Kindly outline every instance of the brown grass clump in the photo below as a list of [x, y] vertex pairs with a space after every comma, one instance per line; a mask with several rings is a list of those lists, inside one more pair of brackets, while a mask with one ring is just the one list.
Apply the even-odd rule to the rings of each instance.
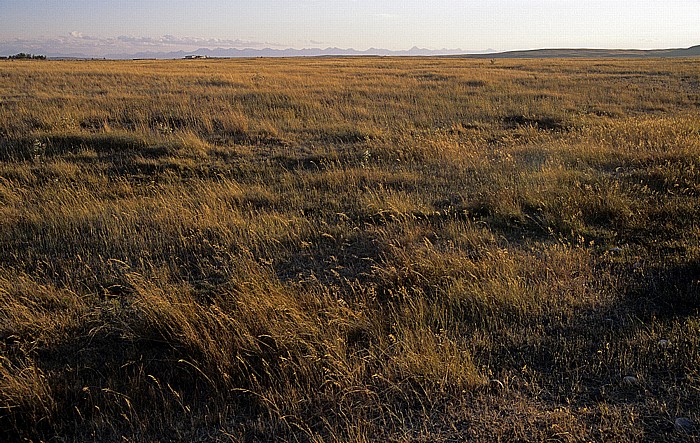
[[[699, 441], [700, 367], [700, 170], [700, 63], [696, 60], [501, 60], [351, 58], [341, 59], [0, 63], [0, 441], [399, 441]], [[673, 426], [679, 416], [689, 419], [694, 428]]]

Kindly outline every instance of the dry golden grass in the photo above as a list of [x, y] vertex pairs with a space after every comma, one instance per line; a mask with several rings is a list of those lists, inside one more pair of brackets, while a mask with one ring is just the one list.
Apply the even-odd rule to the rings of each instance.
[[[674, 430], [674, 419], [687, 416], [700, 430], [700, 60], [655, 60], [497, 60], [356, 58], [98, 62], [0, 62], [0, 441], [398, 441], [699, 441], [699, 433]], [[635, 376], [639, 383], [623, 383], [624, 376]]]

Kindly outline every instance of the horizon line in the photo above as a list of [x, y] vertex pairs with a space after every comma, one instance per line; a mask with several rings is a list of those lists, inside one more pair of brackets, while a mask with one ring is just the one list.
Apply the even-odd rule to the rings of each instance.
[[[52, 59], [70, 58], [91, 59], [95, 60], [106, 59], [112, 60], [153, 58], [170, 59], [178, 59], [187, 56], [206, 56], [210, 58], [235, 58], [258, 57], [268, 58], [283, 57], [344, 56], [442, 56], [493, 56], [526, 53], [565, 51], [577, 51], [582, 52], [589, 51], [619, 53], [630, 52], [638, 54], [651, 53], [668, 53], [685, 51], [691, 52], [690, 56], [700, 55], [700, 44], [687, 47], [664, 48], [652, 49], [589, 47], [549, 47], [522, 49], [502, 50], [487, 49], [481, 50], [463, 50], [459, 48], [451, 49], [446, 48], [438, 49], [431, 49], [414, 46], [408, 49], [396, 50], [371, 47], [364, 50], [331, 46], [323, 48], [312, 47], [298, 48], [275, 48], [267, 47], [260, 49], [249, 47], [243, 48], [219, 47], [213, 48], [201, 47], [193, 50], [155, 51], [134, 51], [116, 52], [100, 55], [89, 55], [79, 52], [62, 53], [55, 51], [8, 51], [0, 53], [0, 57], [8, 58], [19, 53], [42, 55]], [[245, 53], [248, 55], [233, 55], [237, 53]], [[229, 51], [231, 55], [221, 54]], [[340, 53], [333, 54], [333, 50]], [[216, 52], [220, 54], [210, 54]]]

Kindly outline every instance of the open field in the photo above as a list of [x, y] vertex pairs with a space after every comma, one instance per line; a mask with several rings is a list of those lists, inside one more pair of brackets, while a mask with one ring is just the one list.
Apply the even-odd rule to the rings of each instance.
[[[355, 58], [99, 62], [0, 62], [0, 441], [300, 441], [305, 442], [700, 441], [700, 59], [656, 60], [498, 60]], [[695, 427], [673, 426], [678, 417], [687, 418]]]

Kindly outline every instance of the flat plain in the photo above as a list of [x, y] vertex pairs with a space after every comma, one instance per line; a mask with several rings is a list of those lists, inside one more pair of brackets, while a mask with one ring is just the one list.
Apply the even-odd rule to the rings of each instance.
[[0, 64], [0, 441], [300, 441], [304, 442], [699, 441], [700, 415], [700, 59], [608, 60], [478, 60], [423, 58], [278, 59], [157, 61], [5, 61]]

